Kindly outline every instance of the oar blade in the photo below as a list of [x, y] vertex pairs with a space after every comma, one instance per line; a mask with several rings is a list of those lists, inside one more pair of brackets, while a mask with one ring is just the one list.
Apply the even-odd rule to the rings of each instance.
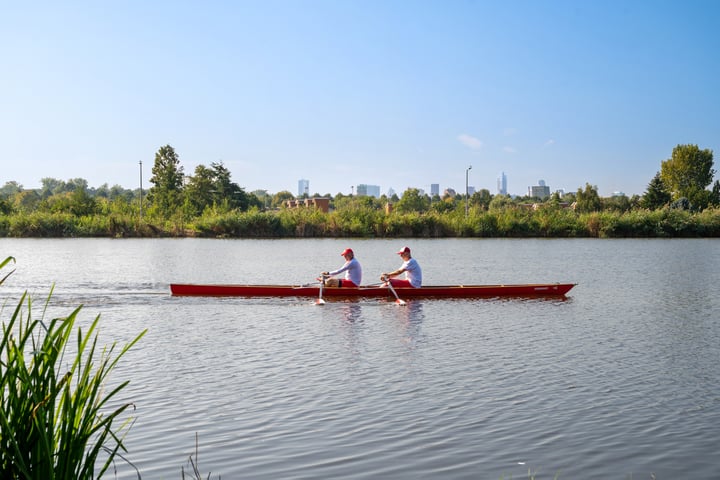
[[395, 298], [396, 299], [394, 303], [397, 305], [401, 305], [402, 306], [406, 305], [405, 301], [402, 300], [398, 295], [392, 285], [389, 278], [386, 277], [382, 277], [383, 281], [387, 281], [387, 285], [389, 289], [392, 293]]
[[322, 297], [323, 293], [323, 289], [325, 277], [323, 276], [322, 275], [320, 279], [319, 294], [318, 298], [315, 303], [317, 305], [323, 305], [326, 303], [325, 302]]

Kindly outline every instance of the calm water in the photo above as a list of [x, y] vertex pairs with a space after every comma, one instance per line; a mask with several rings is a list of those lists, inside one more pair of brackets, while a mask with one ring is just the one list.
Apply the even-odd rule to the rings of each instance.
[[[201, 471], [226, 479], [417, 478], [490, 479], [527, 477], [529, 469], [540, 479], [639, 479], [718, 478], [720, 470], [720, 240], [296, 240], [0, 240], [0, 256], [15, 255], [17, 271], [0, 290], [11, 306], [26, 288], [39, 306], [55, 282], [51, 313], [66, 313], [83, 303], [83, 322], [101, 314], [103, 341], [126, 341], [147, 327], [148, 333], [114, 373], [115, 380], [132, 380], [123, 398], [136, 404], [135, 423], [126, 440], [128, 456], [146, 479], [178, 479], [199, 434]], [[426, 284], [578, 282], [566, 299], [412, 300], [405, 308], [380, 299], [314, 305], [311, 299], [176, 298], [169, 295], [170, 282], [307, 283], [320, 271], [339, 267], [342, 249], [351, 245], [364, 267], [366, 283], [375, 283], [379, 274], [400, 265], [395, 251], [407, 242], [423, 267]], [[138, 478], [133, 470], [118, 462], [117, 478]], [[6, 319], [12, 308], [4, 307], [1, 318]]]

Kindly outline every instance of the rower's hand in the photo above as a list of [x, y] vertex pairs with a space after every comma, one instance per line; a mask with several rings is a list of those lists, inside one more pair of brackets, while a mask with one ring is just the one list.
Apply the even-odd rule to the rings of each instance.
[[326, 277], [327, 277], [329, 276], [329, 272], [325, 271], [326, 272], [321, 272], [321, 276]]
[[389, 275], [386, 273], [384, 273], [380, 275], [380, 280], [384, 282], [388, 279]]

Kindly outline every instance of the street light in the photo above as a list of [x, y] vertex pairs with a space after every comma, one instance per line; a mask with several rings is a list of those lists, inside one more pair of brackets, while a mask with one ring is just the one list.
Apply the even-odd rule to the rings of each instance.
[[468, 180], [469, 174], [469, 170], [473, 168], [472, 167], [471, 164], [466, 170], [466, 196], [465, 201], [466, 199], [465, 211], [466, 217], [468, 216], [469, 212], [469, 202], [468, 204], [469, 197]]
[[140, 193], [139, 197], [140, 201], [140, 219], [142, 219], [143, 213], [143, 201], [142, 194], [143, 196], [142, 179], [142, 161], [139, 161], [140, 175]]

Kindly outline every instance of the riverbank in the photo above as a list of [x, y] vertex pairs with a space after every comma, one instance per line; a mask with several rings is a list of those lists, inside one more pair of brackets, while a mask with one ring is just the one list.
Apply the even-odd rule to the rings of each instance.
[[467, 216], [462, 213], [389, 213], [369, 208], [324, 212], [312, 209], [285, 209], [270, 211], [233, 212], [189, 218], [178, 216], [170, 219], [140, 218], [136, 215], [114, 213], [106, 215], [78, 216], [67, 213], [41, 213], [0, 215], [0, 237], [38, 238], [93, 237], [125, 238], [186, 237], [227, 238], [447, 238], [460, 237], [509, 238], [682, 238], [720, 237], [720, 209], [708, 209], [698, 213], [678, 209], [636, 210], [625, 212], [608, 211], [587, 213], [577, 213], [569, 209], [555, 208], [528, 209], [512, 208], [495, 211], [471, 211]]

